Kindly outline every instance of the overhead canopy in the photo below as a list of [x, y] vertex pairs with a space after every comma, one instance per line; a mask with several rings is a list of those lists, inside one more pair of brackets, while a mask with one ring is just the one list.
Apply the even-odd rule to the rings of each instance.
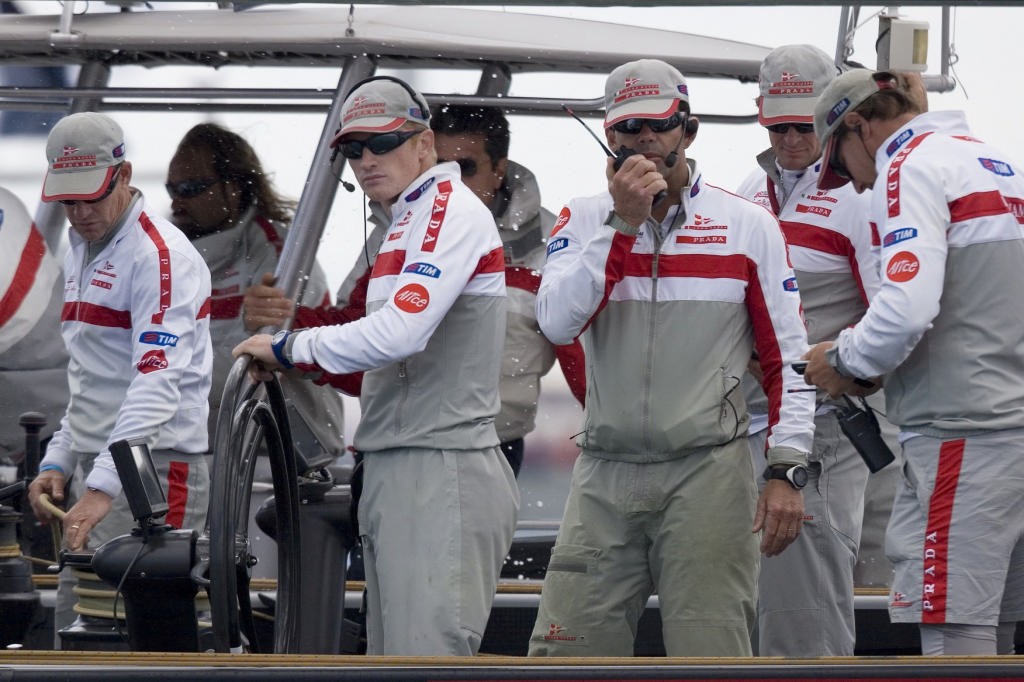
[[370, 54], [380, 67], [479, 67], [488, 62], [504, 63], [511, 72], [534, 71], [605, 72], [637, 56], [638, 49], [646, 56], [670, 62], [687, 75], [756, 80], [759, 62], [770, 50], [763, 46], [691, 34], [558, 17], [435, 6], [357, 7], [349, 21], [348, 7], [326, 7], [258, 8], [242, 12], [227, 10], [100, 12], [73, 16], [69, 32], [60, 33], [60, 15], [0, 15], [0, 64], [63, 64], [99, 61], [112, 65], [202, 64], [207, 65], [245, 64], [338, 65], [343, 58]]

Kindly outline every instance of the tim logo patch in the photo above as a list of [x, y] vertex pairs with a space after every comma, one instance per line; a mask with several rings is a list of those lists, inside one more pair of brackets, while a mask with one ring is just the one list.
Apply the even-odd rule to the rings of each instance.
[[145, 331], [140, 334], [139, 343], [158, 346], [175, 346], [180, 338], [175, 335], [163, 332], [155, 331]]
[[163, 350], [153, 350], [145, 353], [142, 357], [137, 366], [140, 373], [147, 374], [156, 371], [162, 370], [167, 368], [169, 364]]
[[441, 277], [441, 269], [428, 263], [422, 262], [416, 262], [406, 266], [402, 272], [420, 275], [437, 279]]
[[419, 313], [426, 309], [429, 303], [429, 294], [426, 288], [418, 284], [408, 284], [400, 289], [394, 296], [394, 301], [397, 307], [401, 310], [408, 313]]
[[550, 241], [547, 247], [547, 255], [549, 256], [558, 251], [562, 250], [568, 246], [568, 239], [564, 238], [558, 238]]
[[914, 278], [918, 274], [920, 267], [919, 261], [915, 254], [906, 251], [902, 251], [893, 256], [888, 265], [886, 272], [888, 279], [895, 282], [906, 282]]
[[799, 291], [797, 281], [795, 277], [790, 277], [783, 281], [783, 290], [790, 292], [795, 292]]
[[1015, 175], [1011, 165], [1006, 162], [998, 160], [985, 158], [978, 158], [979, 161], [983, 168], [995, 174], [1002, 176], [1009, 177]]
[[911, 227], [901, 228], [888, 233], [884, 238], [883, 243], [883, 247], [889, 247], [901, 242], [907, 241], [915, 238], [918, 236], [918, 232], [917, 228]]

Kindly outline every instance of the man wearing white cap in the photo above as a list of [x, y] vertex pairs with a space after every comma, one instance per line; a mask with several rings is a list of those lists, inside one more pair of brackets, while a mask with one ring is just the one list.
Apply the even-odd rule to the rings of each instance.
[[61, 201], [70, 224], [70, 248], [64, 262], [64, 303], [62, 331], [69, 355], [70, 403], [41, 463], [39, 476], [30, 484], [30, 498], [38, 517], [47, 522], [52, 515], [37, 502], [43, 492], [62, 502], [66, 478], [81, 464], [87, 490], [64, 518], [65, 541], [71, 550], [97, 546], [134, 526], [108, 446], [122, 439], [145, 438], [165, 487], [170, 509], [165, 521], [177, 527], [203, 529], [208, 501], [209, 479], [204, 453], [208, 450], [206, 423], [212, 356], [209, 333], [210, 274], [201, 257], [179, 230], [150, 210], [140, 191], [130, 186], [132, 173], [121, 128], [106, 115], [87, 112], [67, 116], [53, 127], [46, 144], [48, 168], [42, 191], [42, 201]]
[[[625, 158], [619, 167], [609, 158], [607, 191], [572, 201], [562, 210], [551, 238], [536, 307], [541, 329], [555, 343], [567, 343], [582, 334], [587, 368], [585, 422], [561, 528], [550, 560], [530, 646], [530, 655], [575, 656], [632, 655], [636, 626], [651, 593], [658, 591], [666, 652], [671, 656], [750, 656], [759, 550], [770, 556], [782, 552], [798, 535], [803, 509], [800, 485], [813, 437], [813, 401], [790, 366], [807, 348], [797, 294], [778, 222], [763, 209], [707, 183], [685, 152], [697, 134], [684, 76], [665, 62], [645, 59], [624, 64], [611, 73], [605, 87], [605, 130], [609, 146]], [[763, 359], [765, 389], [772, 407], [767, 462], [779, 471], [757, 499], [746, 436], [749, 419], [739, 386], [754, 347]]]
[[489, 209], [459, 179], [458, 163], [437, 164], [427, 105], [423, 97], [397, 78], [377, 77], [358, 84], [343, 103], [341, 126], [332, 144], [349, 160], [362, 190], [392, 216], [369, 280], [365, 317], [345, 324], [252, 337], [237, 346], [234, 354], [250, 353], [268, 370], [291, 368], [336, 374], [364, 371], [361, 394], [362, 415], [353, 443], [364, 459], [363, 489], [358, 512], [366, 575], [368, 654], [427, 655], [474, 655], [479, 649], [504, 558], [511, 544], [519, 496], [511, 468], [501, 451], [493, 420], [499, 409], [498, 381], [505, 329], [506, 309], [502, 244]]
[[[771, 147], [757, 156], [759, 168], [747, 177], [736, 192], [764, 206], [779, 218], [799, 287], [809, 342], [829, 340], [861, 318], [878, 286], [878, 255], [868, 223], [869, 198], [848, 187], [830, 191], [817, 190], [821, 150], [813, 125], [814, 106], [821, 92], [839, 72], [830, 56], [812, 45], [785, 45], [770, 52], [759, 69], [758, 121], [767, 129]], [[869, 471], [836, 420], [844, 402], [820, 400], [815, 421], [815, 440], [804, 491], [805, 513], [802, 533], [792, 547], [780, 556], [763, 559], [760, 573], [756, 651], [761, 656], [853, 656], [855, 643], [854, 576]], [[744, 381], [744, 390], [752, 415], [750, 445], [757, 475], [763, 468], [765, 452], [764, 429], [768, 421], [768, 402], [753, 375], [759, 371], [756, 362]]]
[[832, 189], [850, 181], [858, 192], [872, 187], [871, 219], [881, 238], [881, 285], [866, 314], [856, 325], [841, 332], [835, 342], [820, 343], [809, 350], [806, 380], [835, 396], [855, 389], [854, 380], [886, 375], [887, 415], [900, 427], [904, 466], [887, 533], [886, 550], [896, 569], [888, 607], [892, 621], [919, 623], [924, 655], [957, 655], [1013, 653], [1013, 623], [1024, 618], [1024, 507], [1019, 503], [1024, 495], [1024, 299], [1024, 237], [1021, 233], [1024, 199], [1023, 169], [1000, 151], [973, 137], [960, 112], [926, 112], [893, 74], [859, 69], [840, 75], [823, 92], [815, 108], [815, 129], [825, 150], [819, 188]]

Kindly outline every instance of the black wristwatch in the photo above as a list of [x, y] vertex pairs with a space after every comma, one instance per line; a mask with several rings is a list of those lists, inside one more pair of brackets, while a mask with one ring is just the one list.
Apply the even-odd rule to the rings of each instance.
[[773, 467], [767, 467], [762, 476], [766, 480], [785, 480], [789, 482], [792, 487], [798, 490], [802, 490], [806, 485], [808, 481], [808, 473], [806, 467], [800, 465], [796, 465], [789, 467], [777, 465]]
[[290, 369], [295, 366], [285, 354], [285, 345], [290, 334], [289, 330], [280, 330], [274, 334], [272, 338], [271, 347], [275, 357], [284, 369]]

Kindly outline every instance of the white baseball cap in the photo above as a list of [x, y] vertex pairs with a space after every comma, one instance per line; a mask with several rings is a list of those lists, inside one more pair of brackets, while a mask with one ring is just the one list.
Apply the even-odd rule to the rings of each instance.
[[654, 59], [641, 59], [624, 64], [614, 69], [606, 80], [604, 101], [606, 113], [604, 127], [608, 128], [621, 120], [632, 118], [663, 119], [669, 117], [679, 110], [680, 103], [689, 104], [688, 89], [685, 78], [676, 68], [665, 62]]
[[357, 85], [348, 95], [343, 105], [341, 113], [341, 126], [331, 143], [332, 147], [337, 145], [342, 137], [353, 132], [363, 132], [384, 133], [396, 130], [407, 122], [411, 122], [427, 126], [429, 122], [430, 114], [425, 98], [402, 81], [386, 76], [368, 79]]
[[115, 171], [115, 167], [125, 161], [125, 143], [122, 129], [114, 120], [104, 114], [93, 112], [81, 112], [64, 117], [54, 125], [47, 139], [46, 152], [48, 167], [42, 191], [42, 201], [47, 202], [62, 200], [89, 200], [98, 198], [105, 192]]
[[831, 58], [823, 50], [811, 45], [799, 44], [781, 46], [768, 54], [762, 62], [759, 73], [758, 121], [761, 125], [766, 126], [782, 123], [813, 123], [815, 102], [826, 87], [840, 72]]

